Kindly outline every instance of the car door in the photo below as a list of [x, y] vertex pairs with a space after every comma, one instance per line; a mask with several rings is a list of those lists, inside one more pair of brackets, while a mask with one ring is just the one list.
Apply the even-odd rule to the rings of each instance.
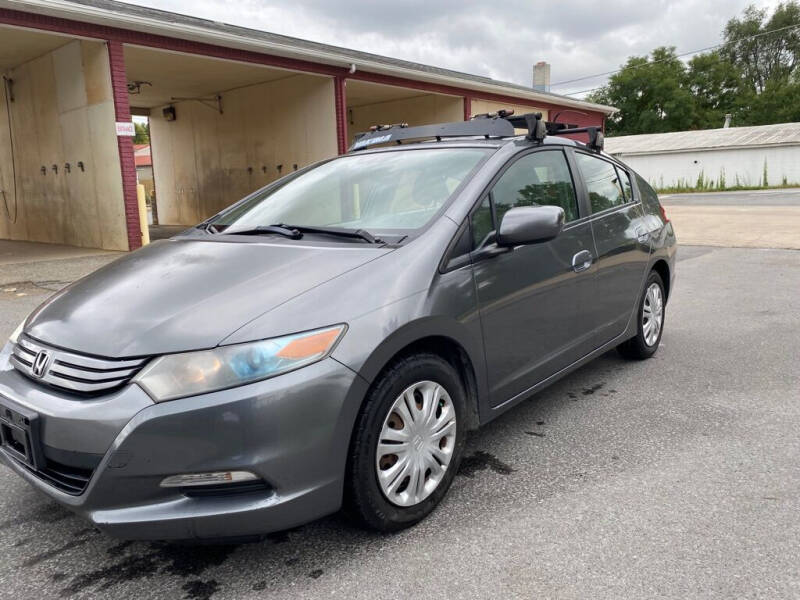
[[[514, 159], [499, 175], [471, 216], [474, 249], [472, 253], [473, 269], [481, 320], [491, 403], [496, 406], [509, 400], [591, 351], [593, 329], [584, 312], [594, 293], [594, 247], [591, 226], [588, 217], [581, 214], [570, 167], [563, 149], [538, 149]], [[551, 241], [503, 249], [492, 242], [504, 212], [515, 206], [558, 205], [565, 210], [566, 222], [563, 232]]]
[[576, 150], [574, 155], [592, 215], [590, 222], [597, 251], [597, 293], [591, 309], [595, 322], [596, 343], [598, 347], [612, 340], [624, 332], [638, 300], [650, 254], [651, 247], [640, 199], [635, 197], [629, 174], [620, 166], [598, 155]]

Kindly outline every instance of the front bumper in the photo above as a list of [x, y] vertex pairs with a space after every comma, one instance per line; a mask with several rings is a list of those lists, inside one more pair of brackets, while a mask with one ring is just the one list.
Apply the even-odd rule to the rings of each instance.
[[[156, 404], [135, 383], [103, 398], [87, 400], [63, 395], [37, 385], [8, 365], [8, 345], [0, 355], [0, 398], [40, 413], [41, 441], [47, 453], [68, 461], [98, 457], [85, 491], [75, 496], [59, 490], [0, 449], [2, 460], [36, 488], [114, 536], [129, 539], [186, 539], [249, 536], [289, 528], [337, 511], [341, 504], [345, 466], [350, 434], [367, 383], [348, 368], [330, 358], [282, 376], [228, 390]], [[158, 486], [165, 477], [176, 474], [243, 469], [257, 474], [266, 484], [265, 489], [199, 497]]]

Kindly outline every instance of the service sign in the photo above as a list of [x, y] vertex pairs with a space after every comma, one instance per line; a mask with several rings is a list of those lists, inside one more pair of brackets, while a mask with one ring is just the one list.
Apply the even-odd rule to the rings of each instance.
[[132, 137], [136, 135], [134, 124], [133, 122], [116, 122], [116, 132], [117, 136], [123, 136]]

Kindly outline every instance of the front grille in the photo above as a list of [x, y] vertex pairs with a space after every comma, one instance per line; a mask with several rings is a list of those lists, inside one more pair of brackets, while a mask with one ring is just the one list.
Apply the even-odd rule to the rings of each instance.
[[62, 491], [72, 495], [80, 495], [86, 488], [92, 475], [93, 471], [89, 469], [85, 469], [69, 466], [47, 459], [44, 467], [39, 470], [34, 470], [30, 469], [33, 473], [54, 487]]
[[[83, 394], [95, 394], [109, 391], [128, 383], [142, 367], [149, 358], [117, 359], [101, 358], [54, 348], [33, 340], [23, 334], [14, 346], [11, 358], [15, 368], [33, 380], [58, 388]], [[34, 366], [41, 353], [46, 353], [45, 367], [42, 373], [34, 373]]]

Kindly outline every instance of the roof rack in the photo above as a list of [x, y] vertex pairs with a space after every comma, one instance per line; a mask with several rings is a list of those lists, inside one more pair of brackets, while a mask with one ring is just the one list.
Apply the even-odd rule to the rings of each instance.
[[368, 132], [357, 134], [349, 151], [364, 149], [372, 145], [390, 142], [402, 143], [402, 140], [426, 138], [435, 138], [439, 140], [446, 137], [482, 136], [486, 138], [496, 137], [498, 138], [514, 136], [514, 128], [507, 120], [500, 118], [480, 119], [461, 122], [444, 123], [412, 127], [404, 123], [389, 125], [375, 126]]
[[602, 151], [604, 143], [604, 137], [601, 129], [597, 127], [573, 127], [563, 124], [542, 121], [542, 113], [530, 113], [513, 117], [514, 110], [501, 110], [496, 112], [474, 115], [470, 121], [443, 123], [411, 127], [406, 123], [372, 126], [369, 132], [356, 134], [354, 142], [348, 151], [360, 150], [374, 145], [392, 142], [400, 144], [405, 140], [428, 138], [434, 138], [438, 141], [447, 137], [463, 137], [478, 136], [486, 138], [502, 138], [515, 136], [515, 128], [527, 129], [526, 139], [541, 143], [547, 135], [564, 135], [587, 133], [589, 137], [588, 148], [597, 151]]

